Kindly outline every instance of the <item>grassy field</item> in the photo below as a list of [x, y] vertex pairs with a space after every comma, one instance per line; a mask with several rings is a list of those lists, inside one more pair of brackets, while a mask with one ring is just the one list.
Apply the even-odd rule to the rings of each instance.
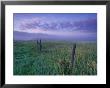
[[76, 53], [75, 57], [76, 57], [74, 66], [72, 68], [71, 64], [72, 52], [72, 48], [74, 43], [70, 42], [43, 42], [42, 45], [42, 51], [39, 51], [38, 47], [37, 46], [37, 42], [35, 41], [14, 41], [14, 65], [13, 70], [14, 68], [14, 75], [96, 75], [97, 73], [97, 44], [92, 42], [82, 42], [76, 43]]

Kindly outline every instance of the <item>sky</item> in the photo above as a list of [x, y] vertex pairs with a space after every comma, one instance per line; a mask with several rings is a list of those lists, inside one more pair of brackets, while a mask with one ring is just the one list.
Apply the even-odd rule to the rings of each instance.
[[[17, 34], [18, 37], [21, 36], [20, 33], [27, 33], [32, 35], [33, 33], [34, 35], [43, 34], [55, 36], [59, 36], [63, 38], [68, 37], [68, 38], [72, 37], [76, 38], [76, 39], [80, 37], [81, 38], [87, 38], [87, 37], [91, 39], [95, 39], [96, 41], [97, 31], [97, 14], [95, 13], [14, 13], [14, 32], [19, 32], [19, 34]], [[14, 36], [16, 37], [16, 33]]]

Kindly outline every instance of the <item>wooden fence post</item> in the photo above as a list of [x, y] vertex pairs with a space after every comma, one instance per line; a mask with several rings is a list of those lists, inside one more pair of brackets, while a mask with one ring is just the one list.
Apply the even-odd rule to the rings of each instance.
[[37, 47], [38, 51], [41, 51], [42, 49], [42, 44], [41, 39], [39, 40], [37, 40]]
[[76, 44], [73, 45], [72, 54], [72, 62], [71, 60], [72, 68], [75, 62], [75, 54]]
[[40, 48], [40, 52], [42, 49], [42, 44], [41, 39], [39, 44]]

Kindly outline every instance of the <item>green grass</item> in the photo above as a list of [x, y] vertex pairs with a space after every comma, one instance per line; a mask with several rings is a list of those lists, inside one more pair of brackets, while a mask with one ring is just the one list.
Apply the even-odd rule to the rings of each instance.
[[14, 75], [96, 75], [97, 73], [97, 44], [92, 42], [84, 42], [76, 43], [76, 58], [74, 66], [72, 68], [71, 63], [72, 51], [72, 47], [74, 43], [68, 42], [43, 42], [42, 44], [43, 46], [42, 51], [39, 51], [36, 41], [14, 41], [14, 68], [13, 66], [14, 71]]

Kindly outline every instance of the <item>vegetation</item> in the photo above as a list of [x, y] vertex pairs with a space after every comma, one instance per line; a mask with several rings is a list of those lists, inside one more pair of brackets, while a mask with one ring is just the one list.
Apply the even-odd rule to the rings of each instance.
[[53, 41], [48, 41], [42, 42], [42, 50], [39, 50], [38, 44], [37, 41], [14, 41], [14, 75], [96, 75], [97, 73], [97, 44], [94, 42], [76, 42], [76, 47], [75, 62], [73, 66], [72, 66], [71, 62], [72, 58], [72, 48], [74, 43], [72, 42], [65, 42], [57, 41], [51, 42]]

